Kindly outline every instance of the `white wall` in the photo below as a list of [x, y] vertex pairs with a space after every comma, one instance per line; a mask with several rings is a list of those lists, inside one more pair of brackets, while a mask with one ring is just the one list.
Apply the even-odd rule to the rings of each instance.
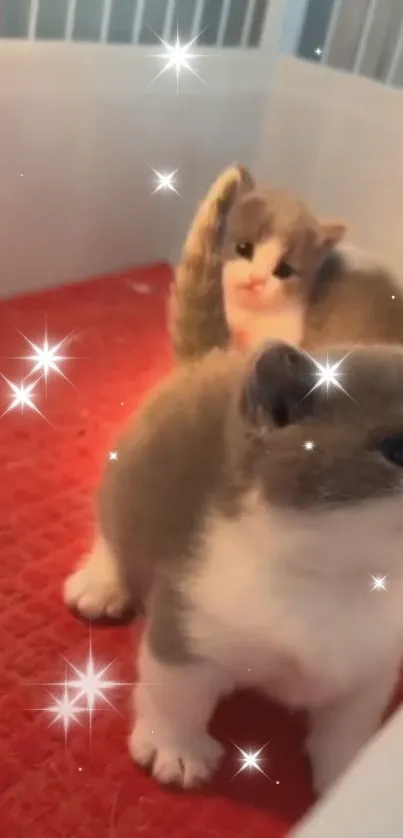
[[[184, 72], [177, 96], [174, 77], [170, 71], [149, 84], [163, 64], [152, 49], [95, 45], [10, 42], [0, 41], [0, 295], [43, 287], [161, 259], [175, 259], [196, 202], [221, 167], [237, 159], [255, 168], [259, 178], [290, 188], [313, 203], [319, 213], [347, 217], [356, 243], [373, 250], [403, 274], [403, 92], [283, 55], [274, 66], [274, 48], [268, 42], [263, 50], [212, 50], [195, 63], [205, 83]], [[179, 167], [178, 186], [182, 197], [162, 192], [151, 196], [155, 178], [150, 167], [170, 170]]]
[[270, 106], [263, 129], [256, 165], [261, 178], [292, 189], [308, 200], [321, 214], [345, 218], [349, 222], [353, 239], [362, 246], [374, 251], [399, 272], [403, 280], [403, 90], [394, 89], [376, 82], [289, 57], [282, 57], [276, 66]]
[[376, 735], [357, 757], [346, 773], [308, 815], [301, 825], [290, 833], [289, 838], [360, 838], [400, 838], [403, 834], [403, 814], [402, 775], [401, 767], [403, 743], [403, 709], [399, 709]]
[[[175, 259], [196, 202], [219, 170], [231, 160], [254, 163], [261, 127], [269, 107], [270, 51], [213, 49], [194, 63], [205, 83], [185, 71], [180, 79], [178, 96], [173, 70], [151, 83], [164, 64], [155, 48], [2, 41], [0, 47], [0, 291], [2, 295], [38, 288], [160, 259]], [[156, 180], [150, 167], [161, 171], [179, 168], [177, 183], [181, 198], [170, 192], [151, 195]]]

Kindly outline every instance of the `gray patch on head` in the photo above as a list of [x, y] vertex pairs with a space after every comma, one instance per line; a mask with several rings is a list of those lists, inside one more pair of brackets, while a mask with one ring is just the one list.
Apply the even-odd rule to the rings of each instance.
[[[340, 506], [401, 493], [403, 488], [403, 471], [386, 460], [377, 449], [382, 438], [396, 434], [403, 434], [403, 351], [399, 348], [377, 347], [371, 350], [362, 348], [351, 350], [339, 368], [340, 382], [349, 395], [335, 386], [317, 388], [306, 401], [301, 401], [300, 392], [301, 374], [297, 371], [294, 387], [292, 379], [285, 384], [290, 420], [284, 427], [273, 428], [263, 417], [257, 425], [257, 433], [253, 453], [253, 472], [264, 497], [272, 505], [306, 509]], [[328, 361], [331, 365], [342, 359], [348, 349], [342, 347], [317, 356], [323, 365]], [[308, 451], [303, 447], [306, 440], [314, 441], [314, 448]], [[306, 381], [306, 391], [319, 380], [312, 375], [312, 381]], [[293, 415], [293, 397], [295, 401], [295, 411]]]

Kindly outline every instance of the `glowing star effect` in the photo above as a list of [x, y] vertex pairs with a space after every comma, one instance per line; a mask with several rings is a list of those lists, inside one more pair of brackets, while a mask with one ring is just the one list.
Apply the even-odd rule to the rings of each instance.
[[120, 683], [108, 679], [104, 677], [111, 664], [97, 670], [95, 666], [91, 651], [89, 656], [85, 669], [81, 670], [75, 667], [72, 663], [68, 662], [68, 664], [77, 676], [77, 678], [65, 682], [65, 686], [76, 690], [75, 703], [83, 699], [86, 701], [86, 709], [91, 713], [95, 709], [96, 701], [99, 700], [105, 702], [111, 707], [114, 707], [105, 694], [106, 690], [120, 686]]
[[69, 697], [67, 686], [66, 685], [60, 699], [56, 698], [55, 696], [51, 696], [55, 703], [47, 707], [39, 708], [54, 715], [54, 717], [49, 726], [51, 726], [59, 721], [61, 722], [64, 730], [65, 738], [67, 738], [68, 731], [72, 722], [80, 723], [77, 714], [85, 712], [85, 708], [76, 707], [73, 700]]
[[165, 174], [153, 169], [158, 181], [157, 185], [152, 194], [154, 194], [162, 190], [172, 191], [179, 195], [179, 193], [176, 188], [173, 181], [177, 173], [178, 169], [171, 172]]
[[24, 356], [23, 360], [35, 362], [30, 372], [30, 376], [38, 372], [47, 380], [50, 371], [56, 372], [67, 380], [66, 377], [59, 367], [60, 361], [68, 360], [68, 356], [60, 354], [60, 349], [70, 336], [70, 334], [54, 345], [49, 344], [47, 333], [46, 332], [42, 347], [33, 342], [24, 335], [23, 336], [33, 350], [34, 354], [28, 356]]
[[329, 363], [329, 359], [327, 358], [326, 364], [319, 363], [316, 359], [309, 355], [308, 356], [315, 366], [317, 370], [315, 374], [318, 378], [317, 382], [308, 393], [307, 396], [318, 388], [325, 387], [328, 394], [330, 386], [336, 387], [341, 390], [350, 398], [354, 401], [350, 395], [341, 384], [338, 380], [341, 374], [340, 368], [343, 362], [348, 356], [351, 353], [348, 353], [335, 363], [331, 364]]
[[374, 576], [371, 574], [373, 582], [371, 589], [371, 591], [382, 590], [386, 591], [387, 590], [386, 585], [387, 576], [382, 577], [376, 576]]
[[92, 717], [99, 702], [107, 703], [112, 709], [117, 710], [106, 695], [106, 691], [123, 686], [131, 686], [130, 684], [113, 680], [106, 677], [106, 672], [112, 667], [112, 662], [103, 667], [97, 666], [93, 658], [91, 638], [90, 637], [88, 658], [82, 670], [66, 659], [67, 665], [76, 677], [67, 678], [62, 682], [55, 682], [43, 686], [61, 686], [63, 690], [62, 699], [54, 699], [56, 703], [52, 707], [40, 708], [55, 714], [55, 721], [62, 720], [66, 736], [71, 721], [78, 722], [77, 714], [86, 713], [89, 719], [89, 727], [91, 733]]
[[189, 52], [194, 43], [195, 44], [201, 33], [198, 33], [192, 40], [185, 44], [181, 44], [178, 33], [174, 44], [169, 44], [156, 33], [154, 33], [164, 47], [166, 51], [165, 53], [159, 53], [157, 57], [161, 57], [166, 59], [166, 64], [153, 80], [153, 82], [164, 73], [171, 69], [175, 68], [177, 85], [177, 92], [179, 92], [179, 77], [182, 70], [186, 69], [194, 75], [201, 81], [203, 80], [194, 69], [189, 62], [201, 55]]
[[240, 773], [247, 769], [251, 772], [252, 770], [257, 771], [263, 774], [269, 779], [268, 775], [264, 772], [260, 764], [261, 760], [260, 756], [266, 745], [254, 752], [251, 749], [249, 752], [242, 750], [239, 746], [235, 745], [235, 746], [241, 755], [241, 766], [234, 776], [235, 778]]
[[322, 55], [323, 49], [319, 47], [315, 50], [315, 54], [319, 57]]
[[310, 451], [314, 449], [315, 447], [315, 443], [311, 440], [306, 440], [308, 441], [304, 442], [303, 446], [305, 450]]
[[110, 451], [109, 454], [109, 460], [112, 461], [116, 461], [118, 458], [118, 451]]
[[11, 389], [12, 399], [7, 409], [3, 412], [2, 417], [19, 406], [23, 413], [25, 406], [43, 416], [40, 410], [38, 409], [33, 400], [34, 393], [34, 389], [38, 382], [36, 381], [28, 385], [21, 382], [20, 386], [10, 381], [6, 377], [2, 376]]

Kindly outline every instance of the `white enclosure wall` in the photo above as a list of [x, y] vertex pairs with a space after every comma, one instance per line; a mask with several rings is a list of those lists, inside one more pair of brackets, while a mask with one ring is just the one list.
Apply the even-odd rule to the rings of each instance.
[[[204, 82], [184, 73], [177, 96], [174, 74], [166, 73], [150, 86], [151, 79], [161, 68], [161, 61], [150, 56], [150, 49], [107, 46], [12, 43], [2, 43], [0, 54], [0, 123], [2, 137], [0, 159], [0, 289], [3, 294], [49, 285], [102, 272], [113, 271], [135, 263], [174, 258], [197, 200], [222, 166], [237, 159], [253, 164], [269, 106], [268, 78], [272, 67], [266, 54], [257, 51], [215, 50], [197, 63]], [[178, 169], [176, 182], [180, 197], [169, 191], [152, 194], [156, 179], [151, 167], [162, 172]]]
[[[225, 47], [231, 3], [225, 0], [217, 27], [217, 47], [192, 50], [203, 55], [191, 61], [201, 78], [183, 70], [177, 91], [174, 69], [153, 80], [166, 63], [161, 42], [151, 48], [137, 45], [142, 16], [134, 17], [132, 37], [136, 45], [104, 44], [107, 12], [111, 13], [112, 3], [103, 1], [97, 44], [34, 40], [43, 0], [29, 0], [28, 39], [0, 39], [0, 291], [2, 295], [53, 285], [150, 261], [175, 259], [196, 203], [221, 167], [237, 159], [253, 166], [261, 136], [266, 133], [269, 108], [269, 84], [281, 20], [282, 0], [271, 0], [269, 11], [270, 24], [261, 49], [247, 47], [254, 16], [246, 15], [238, 49]], [[152, 194], [156, 181], [152, 168], [161, 172], [178, 169], [176, 183], [180, 196], [170, 191]], [[174, 2], [167, 0], [163, 36], [170, 32]], [[196, 33], [204, 3], [194, 4]], [[73, 30], [71, 14], [65, 21], [70, 38]], [[258, 8], [257, 0], [250, 0], [249, 9]], [[69, 0], [68, 10], [80, 7]], [[20, 22], [11, 15], [14, 28]]]
[[[231, 18], [232, 0], [221, 0], [214, 36], [216, 47], [193, 48], [202, 55], [192, 63], [203, 80], [183, 71], [177, 95], [174, 70], [153, 79], [164, 65], [161, 45], [137, 46], [143, 28], [134, 26], [129, 35], [135, 44], [106, 44], [115, 0], [91, 0], [93, 9], [100, 10], [93, 43], [47, 40], [53, 29], [35, 40], [42, 24], [41, 8], [56, 9], [52, 0], [3, 0], [9, 8], [8, 26], [18, 35], [16, 8], [30, 10], [26, 22], [26, 38], [0, 38], [0, 295], [44, 287], [155, 260], [175, 260], [196, 203], [221, 167], [238, 159], [255, 169], [258, 176], [298, 192], [324, 214], [340, 216], [350, 222], [352, 239], [377, 252], [403, 274], [403, 135], [403, 90], [343, 71], [373, 73], [387, 82], [402, 80], [403, 27], [394, 26], [392, 39], [383, 19], [375, 14], [396, 0], [358, 0], [362, 15], [359, 34], [347, 53], [335, 9], [345, 13], [353, 7], [345, 0], [244, 0], [245, 15], [237, 36]], [[152, 4], [137, 0], [136, 10], [165, 7], [164, 37], [171, 36], [175, 9], [188, 9], [185, 0], [161, 0]], [[156, 178], [151, 168], [161, 171], [176, 170], [179, 194], [161, 191], [152, 196]], [[253, 8], [268, 9], [259, 48], [250, 41]], [[69, 11], [63, 22], [67, 39], [75, 36], [73, 12], [84, 0], [58, 0], [57, 6]], [[188, 34], [197, 34], [204, 8], [216, 10], [215, 0], [190, 0], [195, 15]], [[314, 8], [329, 10], [326, 28]], [[321, 27], [325, 33], [315, 56], [315, 39]], [[90, 38], [90, 21], [81, 20], [85, 37]], [[125, 40], [116, 23], [115, 40]], [[313, 61], [293, 57], [298, 50]], [[379, 40], [379, 25], [389, 38]], [[331, 61], [342, 69], [326, 67]]]
[[322, 215], [339, 217], [349, 222], [351, 238], [360, 245], [377, 253], [403, 276], [403, 91], [383, 86], [365, 78], [352, 76], [284, 55], [278, 62], [270, 102], [270, 116], [257, 158], [257, 168], [261, 177], [292, 189], [308, 200]]
[[376, 252], [398, 270], [403, 281], [403, 4], [401, 0], [283, 0], [282, 54], [274, 73], [268, 129], [258, 156], [257, 166], [262, 177], [276, 181], [301, 194], [322, 213], [341, 217], [350, 223], [351, 236], [357, 243]]

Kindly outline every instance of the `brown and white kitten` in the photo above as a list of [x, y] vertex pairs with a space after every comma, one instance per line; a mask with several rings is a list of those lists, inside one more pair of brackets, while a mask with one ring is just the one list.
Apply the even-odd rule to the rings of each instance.
[[[108, 463], [101, 488], [97, 538], [90, 556], [65, 582], [65, 602], [90, 617], [118, 613], [141, 594], [146, 600], [146, 617], [134, 698], [135, 720], [129, 748], [135, 762], [149, 767], [160, 782], [192, 786], [210, 777], [224, 749], [207, 731], [217, 701], [236, 687], [256, 687], [289, 707], [306, 710], [309, 722], [308, 746], [316, 791], [323, 791], [341, 774], [379, 725], [397, 681], [403, 648], [403, 349], [394, 347], [356, 348], [342, 361], [342, 389], [317, 387], [317, 363], [336, 363], [347, 351], [335, 348], [313, 359], [302, 351], [283, 344], [263, 348], [254, 357], [234, 351], [210, 353], [198, 362], [182, 365], [151, 393], [118, 444], [119, 460]], [[370, 592], [374, 577], [386, 577], [388, 592]]]
[[306, 205], [294, 196], [277, 189], [256, 189], [252, 177], [243, 166], [227, 168], [213, 184], [193, 220], [177, 270], [171, 297], [169, 320], [172, 341], [176, 357], [183, 362], [198, 357], [215, 347], [234, 345], [254, 348], [263, 340], [281, 340], [310, 349], [332, 343], [370, 344], [403, 342], [403, 292], [392, 275], [364, 254], [339, 244], [345, 232], [345, 224], [320, 222]]

